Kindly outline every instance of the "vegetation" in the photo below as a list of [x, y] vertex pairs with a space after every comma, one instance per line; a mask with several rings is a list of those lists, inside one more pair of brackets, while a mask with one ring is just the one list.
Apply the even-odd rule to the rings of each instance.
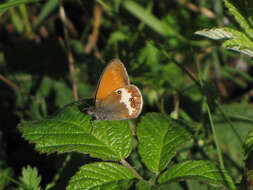
[[[240, 189], [252, 189], [253, 179], [252, 157], [253, 137], [252, 77], [253, 37], [253, 2], [249, 0], [218, 0], [214, 2], [210, 0], [193, 1], [183, 0], [170, 1], [162, 0], [158, 1], [152, 0], [71, 1], [7, 0], [0, 3], [0, 142], [0, 189], [17, 189], [21, 190], [40, 189], [66, 189], [70, 190], [83, 189], [136, 189], [140, 190], [171, 189], [175, 190]], [[83, 110], [92, 104], [92, 97], [101, 73], [109, 61], [115, 58], [120, 59], [126, 66], [131, 82], [140, 88], [144, 99], [143, 111], [137, 119], [114, 121], [96, 121]]]

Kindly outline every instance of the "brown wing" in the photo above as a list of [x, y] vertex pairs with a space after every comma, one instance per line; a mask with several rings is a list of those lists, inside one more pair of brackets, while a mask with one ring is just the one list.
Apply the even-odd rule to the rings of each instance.
[[128, 85], [118, 89], [109, 95], [104, 99], [98, 102], [97, 102], [95, 115], [98, 121], [99, 120], [115, 120], [130, 119], [138, 117], [138, 116], [141, 112], [143, 104], [143, 101], [141, 93], [139, 89], [134, 85]]
[[129, 78], [126, 70], [123, 64], [120, 60], [112, 60], [107, 66], [101, 76], [96, 92], [96, 97], [95, 95], [96, 101], [98, 101], [106, 97], [114, 91], [119, 88], [129, 84]]

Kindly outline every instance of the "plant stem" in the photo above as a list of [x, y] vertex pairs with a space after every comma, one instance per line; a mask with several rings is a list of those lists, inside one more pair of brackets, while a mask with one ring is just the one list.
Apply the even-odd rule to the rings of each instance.
[[50, 189], [55, 186], [60, 177], [60, 176], [62, 172], [65, 168], [67, 164], [68, 164], [71, 159], [71, 155], [69, 154], [67, 154], [64, 161], [63, 162], [62, 166], [61, 166], [51, 182], [48, 184], [47, 185], [45, 189], [46, 190]]
[[0, 75], [0, 80], [4, 82], [11, 87], [16, 90], [20, 92], [23, 92], [24, 90], [18, 86], [13, 82], [11, 81], [1, 74]]
[[209, 116], [210, 124], [212, 129], [213, 135], [217, 150], [219, 161], [221, 169], [224, 169], [224, 166], [222, 154], [220, 148], [220, 144], [219, 146], [218, 140], [216, 135], [216, 131], [213, 121], [212, 116], [209, 105], [208, 105], [207, 101], [206, 101], [208, 116]]
[[136, 177], [140, 180], [144, 180], [143, 179], [138, 173], [127, 161], [123, 159], [122, 161], [121, 159], [121, 163], [126, 167], [133, 172]]
[[28, 36], [29, 35], [32, 33], [32, 28], [30, 24], [27, 12], [26, 5], [23, 4], [19, 6], [19, 8], [21, 12], [22, 17], [24, 21], [25, 28], [25, 32]]
[[[208, 115], [210, 123], [212, 130], [215, 143], [217, 151], [218, 156], [221, 169], [224, 169], [225, 171], [224, 164], [222, 155], [216, 134], [216, 130], [213, 122], [211, 111], [209, 105], [207, 101], [207, 96], [204, 97], [205, 99], [204, 103], [206, 104], [207, 108]], [[200, 68], [199, 63], [200, 62], [197, 62], [197, 67], [198, 73], [199, 83], [202, 89], [203, 86], [202, 75]]]
[[74, 96], [74, 100], [76, 101], [78, 100], [78, 96], [77, 89], [75, 73], [74, 68], [74, 61], [70, 46], [69, 41], [69, 35], [68, 33], [66, 20], [67, 20], [66, 16], [65, 11], [62, 5], [60, 7], [60, 17], [63, 23], [64, 27], [64, 35], [66, 43], [67, 58], [68, 58], [69, 67], [72, 83], [72, 87]]
[[35, 3], [40, 1], [38, 0], [20, 0], [18, 1], [8, 1], [7, 3], [3, 3], [0, 5], [0, 9], [8, 8], [17, 6], [21, 4], [31, 3]]

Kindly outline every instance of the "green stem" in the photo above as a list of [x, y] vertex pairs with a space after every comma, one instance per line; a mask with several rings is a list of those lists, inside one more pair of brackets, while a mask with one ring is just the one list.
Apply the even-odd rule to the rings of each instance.
[[208, 105], [207, 101], [205, 101], [207, 106], [208, 115], [209, 117], [210, 123], [212, 130], [214, 139], [216, 146], [217, 151], [220, 165], [221, 169], [224, 169], [224, 166], [223, 159], [219, 143], [218, 144], [217, 134], [216, 136], [216, 131], [213, 121], [212, 116], [209, 105]]
[[122, 161], [121, 159], [121, 163], [127, 168], [132, 171], [135, 176], [140, 180], [144, 180], [143, 179], [138, 173], [127, 161], [123, 159]]
[[17, 6], [21, 4], [32, 3], [39, 2], [39, 0], [22, 0], [16, 1], [18, 0], [14, 1], [8, 1], [8, 3], [4, 3], [0, 4], [0, 10], [6, 8], [14, 7]]
[[[206, 104], [207, 108], [208, 115], [210, 123], [212, 130], [215, 143], [217, 151], [218, 156], [221, 169], [225, 169], [224, 166], [223, 158], [222, 155], [219, 143], [218, 144], [217, 134], [216, 136], [216, 131], [213, 120], [211, 112], [209, 105], [207, 101], [207, 97], [203, 97], [205, 98], [204, 103]], [[203, 86], [202, 76], [199, 64], [199, 62], [197, 62], [198, 77], [200, 82], [198, 83], [201, 85], [201, 89]]]
[[54, 187], [59, 179], [62, 172], [65, 167], [66, 167], [67, 163], [69, 163], [70, 159], [71, 159], [71, 155], [69, 154], [65, 157], [65, 161], [64, 159], [62, 166], [58, 171], [57, 174], [56, 174], [51, 182], [46, 186], [45, 190], [52, 189], [50, 188]]
[[19, 6], [20, 12], [21, 10], [21, 14], [22, 16], [24, 21], [25, 29], [26, 34], [31, 34], [32, 32], [32, 28], [30, 24], [27, 12], [26, 6], [23, 4]]
[[108, 3], [106, 3], [101, 0], [96, 0], [96, 2], [102, 5], [107, 11], [112, 12], [112, 10], [110, 6], [108, 5], [106, 4]]
[[159, 48], [164, 55], [170, 60], [172, 61], [185, 73], [194, 81], [197, 86], [201, 87], [200, 83], [195, 79], [187, 69], [185, 69], [185, 67], [179, 63], [169, 55], [168, 54], [164, 49], [160, 48]]

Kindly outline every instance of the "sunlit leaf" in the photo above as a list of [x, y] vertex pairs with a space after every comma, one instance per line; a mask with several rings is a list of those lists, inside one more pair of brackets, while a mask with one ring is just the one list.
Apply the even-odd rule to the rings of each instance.
[[159, 177], [158, 181], [160, 184], [165, 183], [172, 182], [180, 180], [193, 179], [217, 185], [222, 185], [226, 187], [229, 187], [229, 189], [235, 189], [235, 187], [230, 176], [223, 170], [218, 167], [213, 163], [209, 161], [199, 161], [187, 160], [189, 161], [182, 162], [178, 164], [176, 164], [169, 168]]
[[[41, 190], [40, 186], [39, 185], [41, 181], [41, 177], [38, 174], [37, 168], [32, 168], [31, 166], [27, 166], [27, 168], [22, 168], [22, 175], [19, 179], [22, 184], [21, 188], [19, 189], [21, 190], [30, 189], [37, 190]], [[22, 188], [23, 185], [26, 188]]]
[[215, 28], [211, 29], [206, 29], [200, 30], [195, 32], [195, 34], [203, 36], [216, 40], [225, 39], [229, 39], [233, 37], [233, 34], [231, 32], [227, 31], [223, 28]]
[[67, 106], [61, 110], [56, 114], [48, 119], [44, 119], [39, 121], [23, 122], [18, 125], [23, 134], [23, 137], [32, 143], [35, 143], [35, 147], [39, 152], [45, 153], [73, 151], [89, 154], [92, 156], [107, 160], [120, 160], [125, 158], [130, 154], [132, 147], [132, 138], [130, 129], [127, 121], [91, 121], [91, 117], [80, 110], [80, 106], [86, 105], [87, 101], [80, 101]]
[[138, 146], [138, 150], [142, 160], [149, 169], [154, 172], [159, 172], [163, 170], [167, 165], [170, 161], [173, 156], [175, 156], [177, 149], [184, 143], [189, 140], [190, 136], [186, 130], [184, 125], [178, 122], [173, 120], [168, 116], [164, 114], [153, 113], [149, 113], [143, 117], [141, 121], [137, 127], [137, 135], [139, 142]]
[[238, 8], [236, 5], [237, 2], [232, 0], [224, 0], [225, 4], [225, 5], [229, 10], [230, 13], [234, 16], [236, 20], [248, 35], [252, 37], [250, 38], [253, 38], [253, 30], [248, 22], [246, 17], [243, 14]]
[[229, 49], [243, 53], [251, 57], [253, 57], [253, 44], [252, 40], [248, 38], [245, 34], [237, 30], [236, 30], [229, 28], [226, 27], [222, 28], [216, 28], [207, 30], [207, 29], [195, 32], [195, 34], [201, 35], [215, 40], [219, 40], [224, 39], [225, 41], [222, 45], [224, 48]]
[[67, 190], [89, 190], [94, 189], [109, 190], [127, 189], [127, 188], [131, 182], [131, 180], [135, 178], [134, 174], [128, 169], [125, 167], [121, 165], [114, 163], [105, 162], [101, 162], [99, 163], [95, 163], [89, 164], [82, 166], [78, 172], [72, 177], [67, 188]]

